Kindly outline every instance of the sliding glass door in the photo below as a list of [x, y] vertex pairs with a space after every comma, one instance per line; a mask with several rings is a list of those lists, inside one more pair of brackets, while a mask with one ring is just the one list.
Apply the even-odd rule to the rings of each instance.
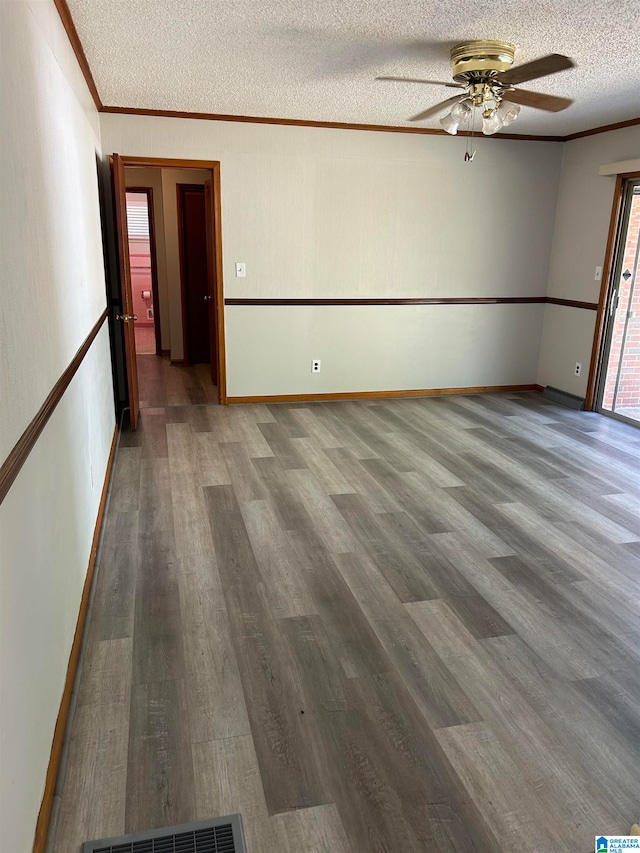
[[640, 179], [627, 181], [620, 230], [615, 254], [608, 305], [608, 322], [604, 362], [601, 374], [599, 393], [599, 411], [640, 424], [640, 281], [639, 270], [640, 248]]

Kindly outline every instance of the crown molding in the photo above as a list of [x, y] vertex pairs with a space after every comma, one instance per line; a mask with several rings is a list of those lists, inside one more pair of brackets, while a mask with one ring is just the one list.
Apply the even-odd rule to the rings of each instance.
[[92, 73], [68, 6], [66, 0], [53, 0], [70, 43], [86, 82], [97, 110], [100, 111], [103, 107]]
[[[259, 116], [250, 116], [184, 111], [163, 110], [110, 106], [102, 106], [99, 111], [108, 114], [114, 114], [230, 122], [335, 129], [442, 136], [450, 137], [444, 130], [429, 128], [342, 122], [334, 122]], [[560, 142], [564, 141], [564, 137], [554, 136], [515, 134], [495, 134], [494, 138], [517, 140]], [[469, 131], [460, 131], [457, 135], [463, 137], [472, 135]], [[474, 133], [475, 138], [485, 138]]]
[[640, 125], [640, 117], [631, 119], [586, 130], [565, 136], [561, 140], [565, 142], [589, 136], [607, 132], [632, 126]]
[[[111, 106], [103, 106], [98, 109], [100, 113], [214, 121], [278, 125], [304, 127], [415, 134], [423, 135], [450, 136], [442, 129], [340, 122], [331, 122], [297, 119], [210, 113]], [[640, 117], [577, 132], [569, 135], [502, 134], [498, 133], [492, 137], [512, 140], [557, 142], [565, 142], [640, 124]], [[464, 137], [473, 135], [467, 131], [461, 131], [456, 135]], [[485, 138], [478, 134], [472, 134], [477, 138]]]

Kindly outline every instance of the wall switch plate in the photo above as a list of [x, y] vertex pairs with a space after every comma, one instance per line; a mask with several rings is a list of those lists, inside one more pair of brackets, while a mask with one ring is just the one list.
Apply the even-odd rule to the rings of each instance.
[[246, 277], [246, 264], [243, 262], [236, 262], [235, 267], [236, 277]]
[[321, 369], [321, 360], [317, 359], [313, 359], [315, 360], [312, 360], [311, 372], [314, 373], [320, 373]]
[[602, 266], [596, 266], [594, 280], [599, 282], [600, 280], [601, 282], [602, 274]]
[[582, 364], [580, 363], [576, 363], [574, 372], [576, 376], [580, 376], [581, 374]]

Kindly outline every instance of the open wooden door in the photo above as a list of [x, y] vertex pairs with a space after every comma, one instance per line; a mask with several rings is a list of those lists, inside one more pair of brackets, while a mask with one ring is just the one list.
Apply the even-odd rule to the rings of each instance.
[[216, 263], [214, 237], [215, 207], [214, 193], [211, 179], [205, 181], [206, 246], [207, 252], [207, 269], [208, 291], [205, 298], [208, 302], [209, 318], [209, 332], [211, 377], [214, 384], [218, 383], [219, 368], [218, 363], [217, 328], [216, 272]]
[[114, 200], [115, 219], [122, 305], [122, 313], [116, 315], [116, 319], [124, 324], [124, 336], [131, 429], [136, 430], [139, 412], [139, 397], [135, 342], [134, 322], [137, 318], [133, 311], [133, 305], [126, 207], [126, 195], [124, 166], [118, 154], [114, 154], [111, 158], [112, 181]]

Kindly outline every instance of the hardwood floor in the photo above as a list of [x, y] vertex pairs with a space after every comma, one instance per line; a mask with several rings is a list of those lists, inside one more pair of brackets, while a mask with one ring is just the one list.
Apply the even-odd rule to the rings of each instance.
[[65, 767], [59, 781], [51, 852], [75, 853], [84, 840], [237, 812], [243, 815], [250, 853], [381, 853], [385, 851], [587, 852], [596, 834], [624, 833], [640, 815], [640, 432], [627, 424], [560, 408], [535, 393], [319, 404], [168, 407], [173, 391], [142, 412], [140, 432], [121, 434]]

